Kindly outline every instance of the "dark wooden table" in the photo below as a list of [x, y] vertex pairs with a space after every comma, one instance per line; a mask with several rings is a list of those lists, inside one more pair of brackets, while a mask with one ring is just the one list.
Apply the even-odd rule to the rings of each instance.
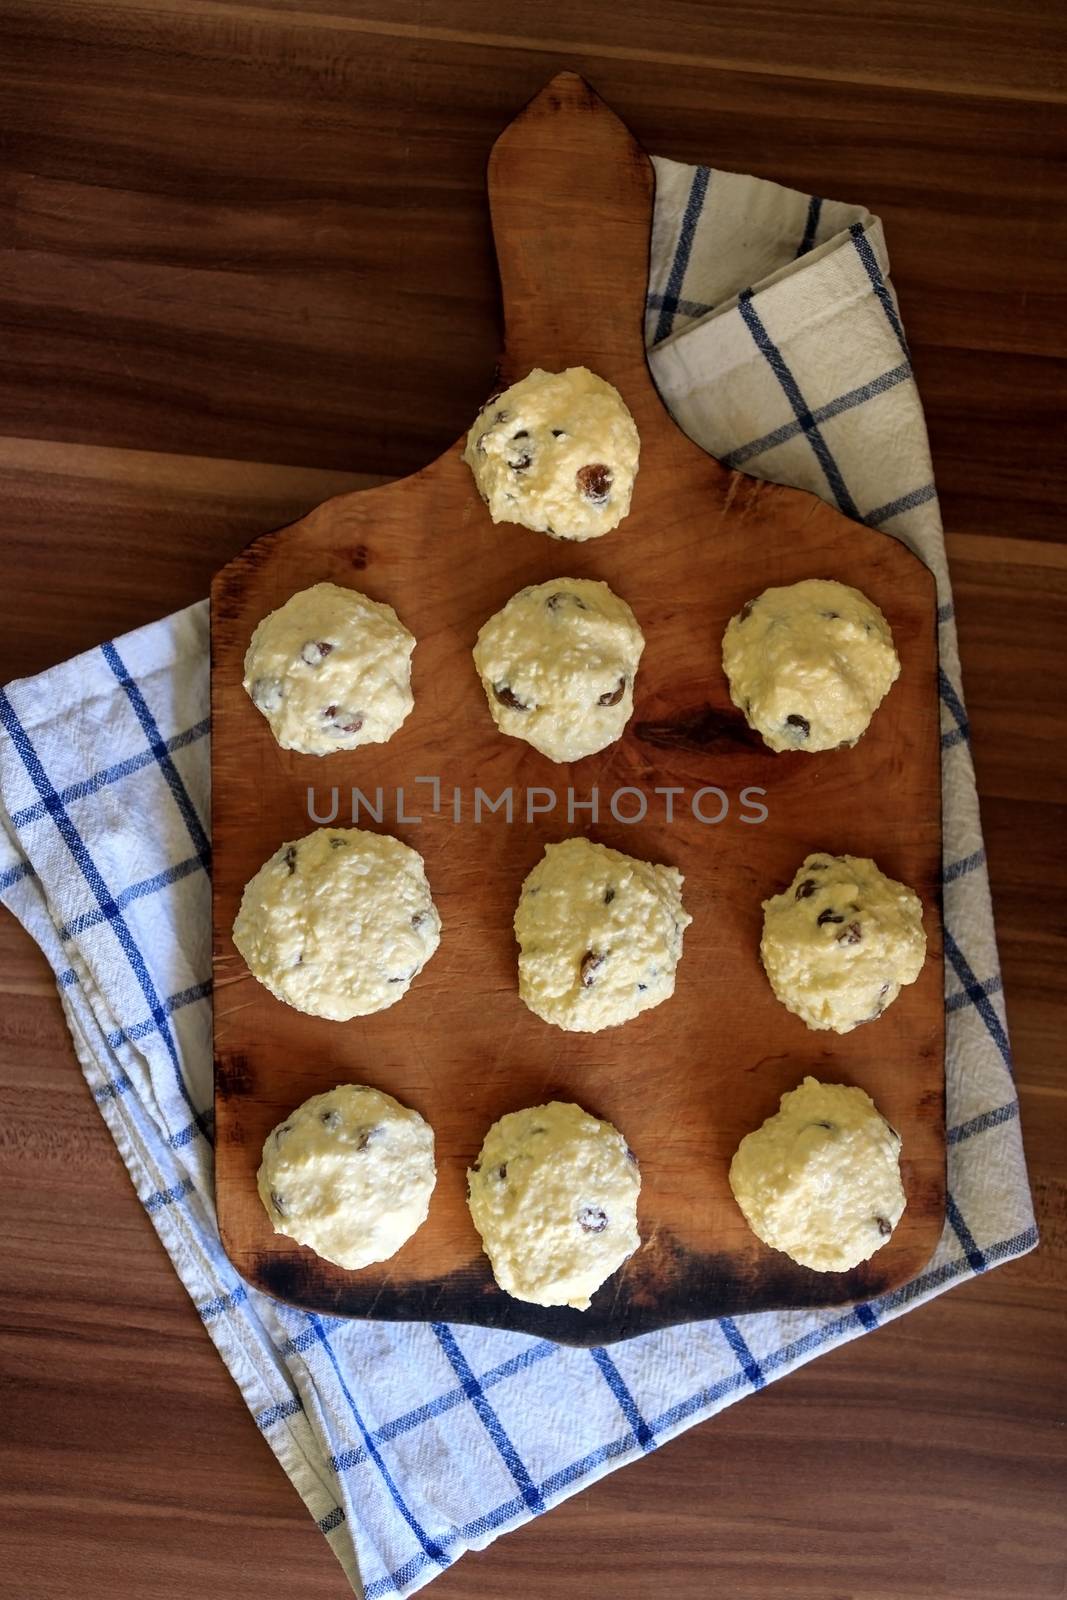
[[[864, 203], [883, 217], [928, 418], [953, 562], [965, 675], [1042, 1249], [773, 1386], [438, 1579], [441, 1600], [505, 1593], [583, 1600], [590, 1590], [635, 1598], [1036, 1600], [1065, 1594], [1065, 1095], [1061, 997], [1065, 962], [1064, 466], [1065, 14], [1052, 0], [779, 0], [779, 4], [569, 0], [501, 10], [461, 0], [0, 0], [0, 472], [4, 490], [0, 681], [29, 673], [205, 594], [210, 573], [255, 532], [293, 518], [333, 489], [416, 468], [459, 434], [484, 390], [497, 343], [495, 284], [481, 183], [489, 143], [519, 105], [561, 65], [584, 71], [650, 148]], [[4, 1589], [22, 1600], [185, 1600], [205, 1594], [341, 1599], [348, 1591], [333, 1558], [254, 1427], [140, 1208], [76, 1066], [46, 964], [9, 918], [0, 919], [0, 1386], [0, 1534]]]

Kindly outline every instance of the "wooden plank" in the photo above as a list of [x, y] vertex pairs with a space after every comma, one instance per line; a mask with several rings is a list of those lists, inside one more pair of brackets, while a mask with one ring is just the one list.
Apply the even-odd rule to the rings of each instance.
[[[932, 1253], [943, 1221], [943, 1014], [940, 951], [940, 763], [934, 580], [899, 541], [852, 523], [814, 497], [728, 473], [674, 427], [648, 376], [641, 328], [652, 193], [650, 165], [619, 121], [574, 74], [557, 77], [497, 141], [490, 164], [490, 196], [505, 310], [504, 383], [540, 366], [588, 365], [618, 386], [637, 421], [643, 453], [631, 515], [614, 535], [573, 548], [489, 520], [456, 448], [400, 484], [334, 499], [288, 529], [257, 541], [219, 573], [212, 587], [213, 794], [217, 1200], [225, 1247], [245, 1278], [298, 1305], [343, 1314], [485, 1322], [584, 1344], [628, 1336], [670, 1323], [773, 1306], [835, 1303], [881, 1292], [916, 1274]], [[244, 884], [282, 842], [309, 833], [309, 784], [321, 818], [330, 784], [415, 796], [426, 773], [469, 794], [459, 826], [446, 799], [412, 828], [394, 805], [385, 827], [421, 849], [445, 930], [441, 949], [401, 1005], [346, 1026], [309, 1018], [277, 1001], [249, 976], [229, 937]], [[497, 1292], [465, 1206], [465, 1171], [499, 1115], [550, 1098], [574, 1099], [620, 1126], [641, 1161], [643, 1249], [596, 1295], [590, 1312], [536, 1308]], [[692, 917], [675, 999], [622, 1028], [580, 1037], [549, 1029], [518, 1001], [510, 924], [520, 885], [546, 841], [586, 831], [615, 848], [682, 867]], [[903, 1137], [908, 1210], [892, 1241], [853, 1273], [827, 1276], [796, 1267], [753, 1239], [730, 1195], [726, 1175], [734, 1148], [808, 1069], [865, 1086]], [[420, 1110], [435, 1130], [439, 1178], [427, 1223], [394, 1259], [353, 1275], [272, 1232], [253, 1181], [266, 1134], [304, 1099], [340, 1081], [370, 1081]], [[904, 664], [900, 680], [857, 749], [816, 758], [771, 755], [731, 707], [716, 654], [728, 618], [766, 585], [826, 574], [864, 588], [889, 616]], [[522, 585], [560, 575], [599, 576], [632, 602], [647, 636], [634, 718], [624, 738], [599, 756], [561, 771], [494, 729], [469, 658], [478, 625]], [[256, 621], [298, 589], [327, 578], [391, 601], [417, 637], [414, 714], [390, 743], [322, 762], [281, 752], [241, 686], [243, 656]], [[811, 1034], [774, 999], [757, 963], [762, 899], [783, 885], [812, 848], [870, 855], [923, 896], [930, 953], [922, 976], [873, 1028], [839, 1038]], [[499, 812], [474, 825], [468, 806], [475, 783], [515, 795], [516, 824]], [[719, 784], [735, 808], [720, 829], [700, 821], [688, 799], [706, 784]], [[744, 786], [766, 788], [770, 821], [758, 830], [739, 821]], [[568, 783], [584, 798], [596, 786], [604, 812], [593, 827], [566, 815]], [[524, 796], [537, 783], [560, 795], [553, 814], [530, 818]], [[672, 826], [658, 819], [656, 786], [682, 790]], [[646, 798], [647, 817], [631, 827], [635, 793]], [[611, 792], [627, 789], [620, 815], [608, 813]]]

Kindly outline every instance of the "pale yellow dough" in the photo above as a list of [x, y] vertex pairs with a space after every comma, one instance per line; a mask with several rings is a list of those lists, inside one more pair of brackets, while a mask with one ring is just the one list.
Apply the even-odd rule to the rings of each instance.
[[413, 709], [409, 663], [416, 642], [389, 605], [325, 581], [297, 593], [257, 625], [244, 660], [244, 688], [268, 722], [280, 747], [318, 756], [389, 740]]
[[274, 1129], [265, 1142], [257, 1180], [259, 1195], [275, 1230], [312, 1249], [323, 1258], [351, 1271], [392, 1257], [425, 1221], [436, 1178], [433, 1131], [421, 1116], [387, 1094], [366, 1086], [345, 1084], [307, 1100]]
[[866, 730], [873, 715], [900, 672], [890, 627], [881, 611], [858, 590], [834, 581], [810, 579], [785, 587], [767, 589], [730, 620], [723, 639], [723, 664], [733, 702], [772, 750], [818, 752], [854, 744]]
[[543, 858], [525, 879], [513, 923], [519, 947], [519, 993], [528, 1007], [542, 1019], [567, 1031], [592, 1032], [618, 1025], [667, 1000], [674, 993], [676, 969], [682, 954], [683, 934], [691, 919], [681, 903], [682, 874], [675, 868], [641, 861], [581, 837], [546, 846]]
[[628, 513], [639, 457], [639, 439], [635, 423], [617, 389], [582, 366], [554, 374], [538, 368], [487, 403], [470, 429], [464, 455], [494, 522], [513, 522], [562, 540], [582, 541], [601, 536], [617, 526]]
[[899, 1169], [900, 1137], [881, 1116], [870, 1097], [860, 1088], [819, 1082], [809, 1075], [798, 1088], [782, 1095], [779, 1111], [743, 1139], [731, 1163], [729, 1179], [734, 1196], [750, 1227], [763, 1242], [805, 1267], [824, 1272], [845, 1272], [871, 1256], [888, 1241], [906, 1205]]
[[776, 997], [812, 1029], [846, 1033], [863, 1022], [875, 1020], [920, 973], [927, 952], [920, 899], [911, 889], [885, 876], [872, 859], [816, 853], [808, 856], [785, 891], [765, 901], [761, 957]]
[[473, 654], [494, 720], [502, 732], [523, 739], [554, 762], [571, 762], [603, 749], [621, 736], [633, 709], [633, 686], [645, 640], [630, 607], [600, 581], [562, 578], [523, 589], [481, 627]]
[[438, 946], [441, 926], [419, 854], [395, 838], [357, 829], [322, 828], [297, 841], [283, 844], [247, 884], [233, 930], [234, 943], [254, 976], [278, 998], [302, 1012], [342, 1021], [388, 1008], [401, 999]]
[[589, 1307], [591, 1296], [640, 1245], [636, 1213], [640, 1182], [638, 1167], [621, 1134], [611, 1124], [594, 1117], [575, 1104], [557, 1101], [505, 1115], [490, 1128], [477, 1161], [468, 1172], [470, 1210], [499, 1287], [516, 1298], [543, 1306]]

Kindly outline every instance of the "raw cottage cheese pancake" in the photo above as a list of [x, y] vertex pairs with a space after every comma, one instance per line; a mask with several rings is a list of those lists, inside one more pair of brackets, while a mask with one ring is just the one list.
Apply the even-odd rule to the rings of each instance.
[[872, 859], [829, 855], [819, 852], [808, 856], [785, 891], [765, 901], [761, 959], [777, 998], [812, 1029], [846, 1033], [863, 1022], [875, 1020], [898, 996], [902, 986], [916, 981], [927, 952], [920, 899], [911, 889], [885, 876]]
[[234, 943], [254, 976], [278, 998], [302, 1012], [342, 1021], [386, 1009], [401, 999], [438, 946], [441, 926], [420, 855], [397, 839], [357, 829], [322, 828], [297, 841], [281, 845], [246, 886], [233, 931]]
[[494, 720], [502, 732], [523, 739], [554, 762], [573, 762], [603, 749], [620, 738], [633, 710], [633, 687], [645, 639], [629, 606], [600, 581], [562, 578], [523, 589], [481, 627], [473, 654]]
[[554, 1102], [505, 1115], [490, 1128], [477, 1161], [468, 1171], [469, 1207], [499, 1287], [516, 1298], [544, 1306], [567, 1305], [583, 1311], [589, 1307], [591, 1296], [641, 1244], [635, 1215], [641, 1180], [636, 1161], [621, 1134], [610, 1124], [593, 1117], [576, 1104]]
[[257, 625], [244, 660], [244, 686], [282, 748], [320, 756], [390, 739], [413, 708], [409, 663], [416, 642], [390, 606], [333, 583], [324, 582], [297, 593]]
[[494, 522], [513, 522], [562, 540], [583, 541], [601, 536], [617, 526], [628, 513], [639, 456], [639, 437], [633, 419], [617, 389], [582, 366], [554, 374], [538, 368], [487, 403], [469, 430], [464, 456]]
[[817, 752], [853, 745], [865, 732], [874, 713], [899, 674], [900, 666], [889, 625], [879, 608], [858, 590], [834, 581], [813, 579], [765, 591], [730, 620], [723, 639], [723, 664], [733, 702], [772, 750]]
[[535, 1014], [566, 1031], [593, 1032], [625, 1022], [669, 998], [674, 993], [676, 969], [682, 953], [683, 934], [691, 919], [681, 903], [682, 874], [675, 868], [641, 861], [581, 837], [546, 846], [543, 858], [525, 879], [513, 923], [519, 947], [520, 997]]
[[868, 1095], [858, 1087], [821, 1083], [809, 1075], [798, 1088], [782, 1095], [779, 1111], [743, 1139], [732, 1161], [728, 1181], [749, 1226], [762, 1241], [802, 1265], [824, 1273], [846, 1271], [869, 1258], [889, 1240], [906, 1206], [899, 1170], [900, 1136], [883, 1118]]
[[420, 1115], [386, 1094], [368, 1086], [346, 1084], [308, 1099], [267, 1136], [257, 1177], [258, 1192], [275, 1230], [314, 1250], [321, 1257], [351, 1271], [392, 1257], [425, 1221], [436, 1178], [433, 1131]]

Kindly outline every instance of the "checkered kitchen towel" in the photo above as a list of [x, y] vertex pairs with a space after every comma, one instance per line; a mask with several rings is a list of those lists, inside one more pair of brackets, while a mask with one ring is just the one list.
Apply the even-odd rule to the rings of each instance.
[[369, 1597], [415, 1591], [459, 1557], [817, 1354], [880, 1325], [955, 1282], [1033, 1248], [1036, 1238], [1019, 1132], [941, 527], [923, 422], [878, 221], [863, 210], [794, 193], [752, 178], [660, 161], [647, 324], [653, 374], [677, 419], [703, 446], [744, 471], [805, 487], [905, 541], [936, 571], [940, 595], [950, 1199], [934, 1262], [909, 1286], [854, 1309], [772, 1314], [697, 1323], [592, 1352], [475, 1328], [352, 1322], [311, 1316], [275, 1303], [241, 1283], [220, 1249], [212, 1193], [209, 919], [207, 610], [202, 604], [63, 665], [0, 695], [1, 894], [50, 958], [83, 1071], [161, 1238], [256, 1420], [356, 1587]]

